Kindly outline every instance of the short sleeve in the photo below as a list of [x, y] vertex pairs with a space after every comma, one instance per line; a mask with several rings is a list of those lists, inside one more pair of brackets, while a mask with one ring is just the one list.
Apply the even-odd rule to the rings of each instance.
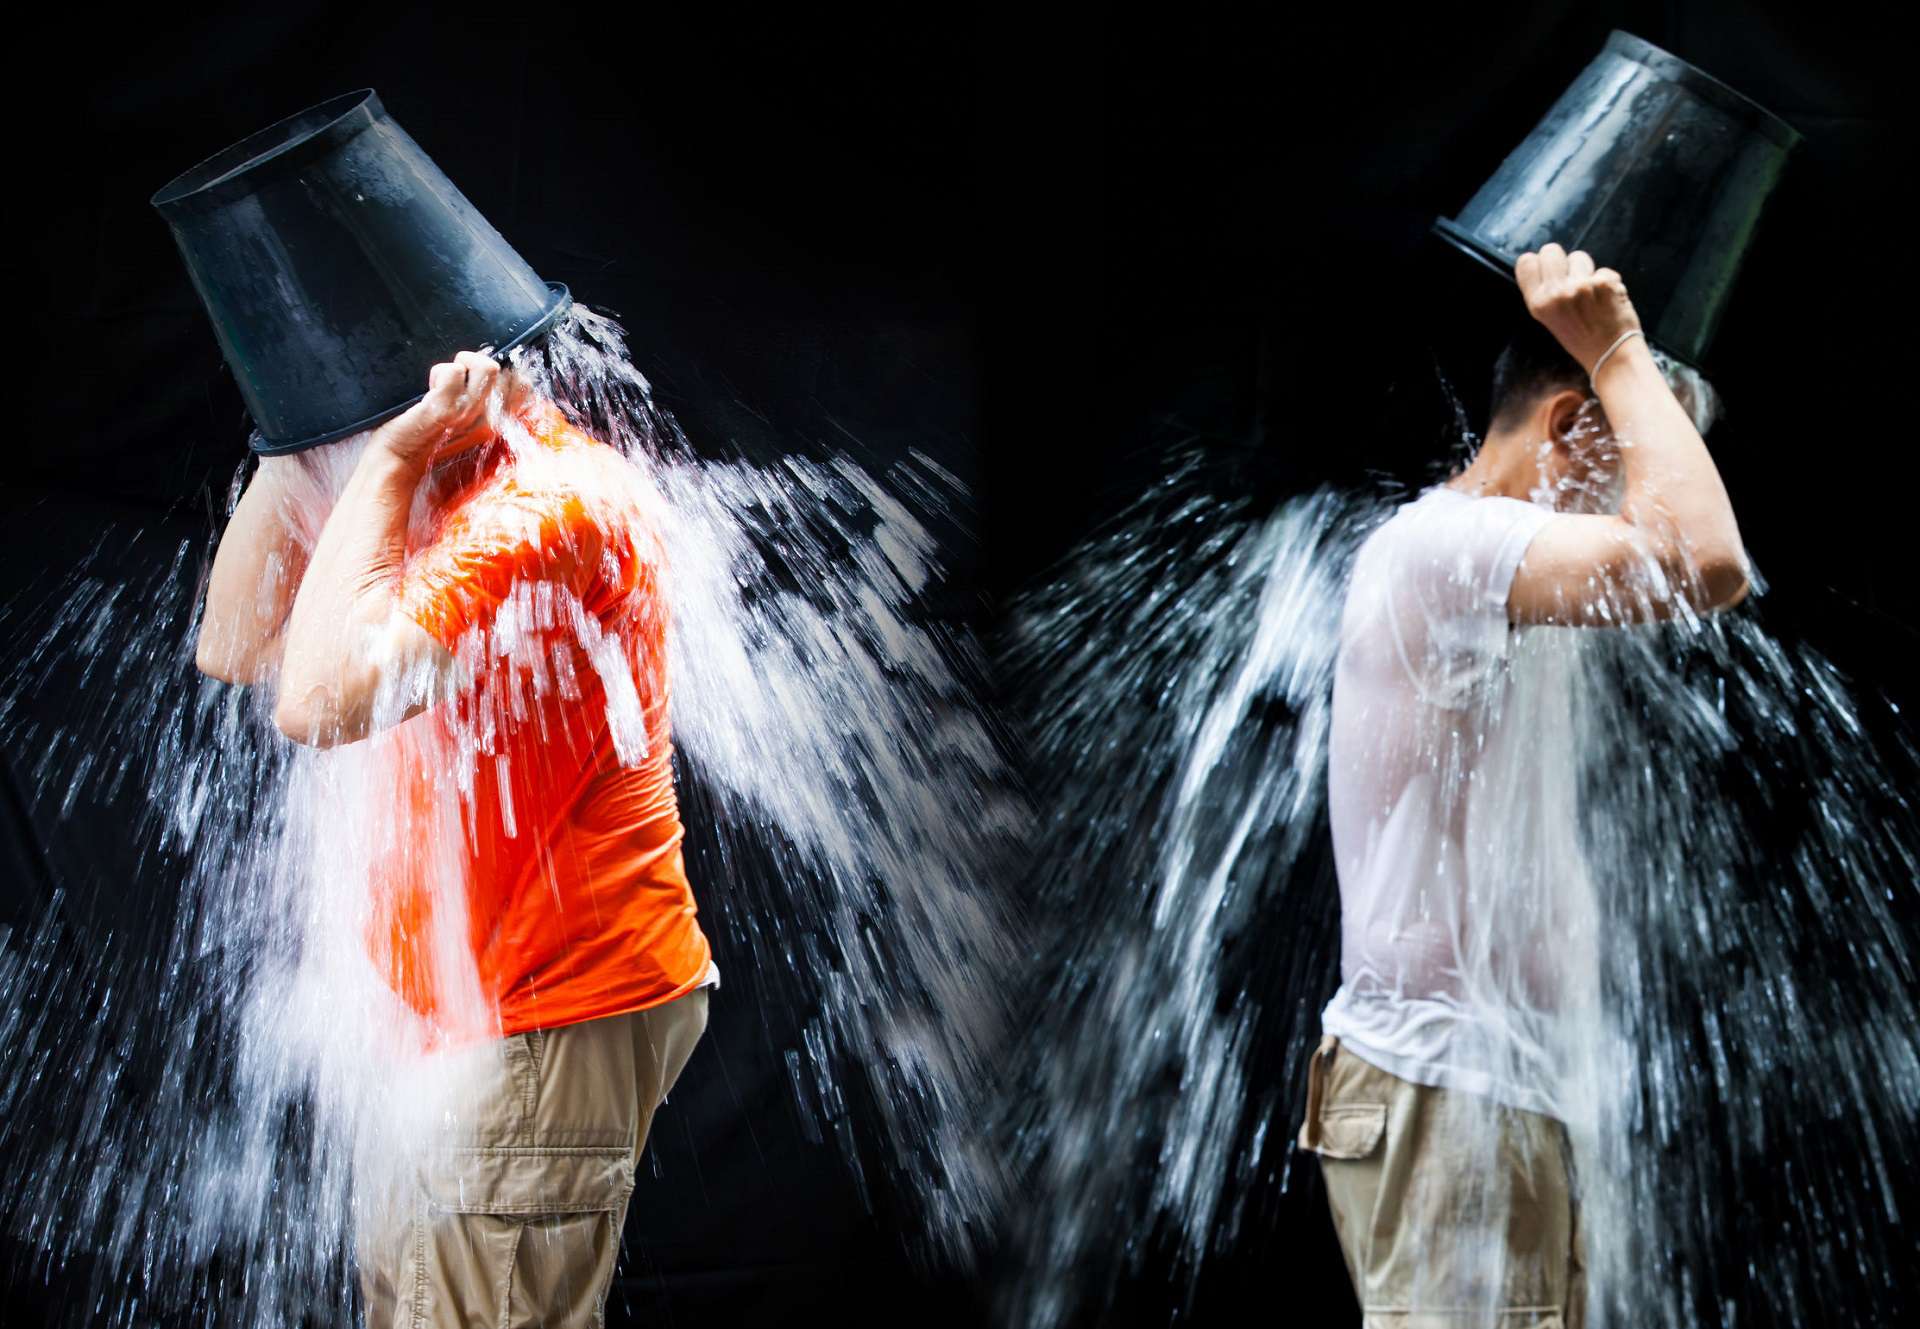
[[396, 598], [400, 611], [450, 650], [471, 629], [490, 630], [499, 609], [522, 583], [550, 582], [582, 594], [599, 558], [599, 533], [573, 496], [511, 490], [484, 491], [447, 515], [430, 543], [407, 558]]
[[1458, 706], [1486, 671], [1505, 654], [1509, 627], [1507, 601], [1515, 574], [1534, 536], [1557, 515], [1550, 508], [1503, 496], [1479, 498], [1450, 494], [1431, 496], [1403, 515], [1387, 553], [1385, 574], [1391, 585], [1387, 598], [1404, 662], [1431, 702]]

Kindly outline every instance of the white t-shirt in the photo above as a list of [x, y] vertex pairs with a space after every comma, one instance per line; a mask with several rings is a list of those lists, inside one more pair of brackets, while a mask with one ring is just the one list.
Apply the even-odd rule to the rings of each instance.
[[1438, 485], [1406, 504], [1366, 540], [1356, 557], [1341, 623], [1329, 751], [1329, 806], [1342, 909], [1342, 985], [1323, 1013], [1323, 1025], [1362, 1059], [1412, 1082], [1456, 1089], [1565, 1119], [1570, 1105], [1562, 1101], [1573, 1020], [1590, 1013], [1597, 991], [1592, 888], [1578, 843], [1572, 705], [1577, 628], [1510, 628], [1505, 601], [1531, 538], [1556, 515], [1550, 508], [1506, 497], [1478, 498]]

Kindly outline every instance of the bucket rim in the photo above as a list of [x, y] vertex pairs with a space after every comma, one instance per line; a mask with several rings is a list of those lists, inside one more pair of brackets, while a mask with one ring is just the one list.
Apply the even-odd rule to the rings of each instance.
[[[1505, 279], [1509, 286], [1518, 287], [1511, 260], [1447, 217], [1436, 216], [1430, 228], [1431, 234], [1448, 243], [1454, 251], [1473, 259], [1480, 267]], [[1642, 335], [1662, 352], [1696, 372], [1706, 373], [1700, 356], [1677, 349], [1654, 331], [1643, 327]]]
[[1803, 140], [1803, 135], [1783, 118], [1734, 88], [1682, 58], [1624, 30], [1612, 29], [1602, 53], [1612, 53], [1644, 65], [1666, 80], [1681, 86], [1720, 108], [1746, 117], [1756, 129], [1785, 150], [1790, 150]]
[[[423, 391], [400, 402], [347, 425], [290, 441], [268, 440], [256, 432], [249, 449], [259, 456], [278, 456], [302, 451], [341, 439], [384, 422], [418, 403], [427, 394]], [[572, 306], [571, 291], [565, 283], [546, 282], [551, 296], [548, 305], [534, 321], [490, 353], [496, 360], [537, 337], [551, 328]]]
[[168, 181], [150, 199], [151, 205], [165, 214], [207, 211], [255, 191], [261, 180], [297, 169], [348, 141], [387, 116], [375, 89], [362, 88], [326, 99], [284, 117], [214, 153]]

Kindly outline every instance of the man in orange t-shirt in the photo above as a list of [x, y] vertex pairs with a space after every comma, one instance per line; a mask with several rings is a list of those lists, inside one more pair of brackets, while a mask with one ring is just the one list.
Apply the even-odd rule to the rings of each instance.
[[[405, 1214], [363, 1227], [359, 1255], [370, 1324], [599, 1323], [638, 1157], [654, 1113], [705, 1030], [707, 988], [719, 980], [685, 874], [672, 774], [659, 547], [635, 500], [625, 461], [484, 354], [464, 353], [432, 369], [424, 399], [374, 432], [300, 572], [283, 459], [263, 458], [217, 552], [198, 650], [202, 670], [241, 683], [279, 672], [276, 723], [292, 739], [323, 748], [383, 733], [380, 772], [393, 783], [394, 831], [374, 856], [366, 948], [394, 992], [421, 1017], [431, 1046], [504, 1042], [465, 1118], [460, 1143], [425, 1166], [426, 1190]], [[487, 425], [487, 400], [498, 392], [524, 431], [511, 446]], [[409, 542], [409, 515], [424, 484], [427, 518]]]

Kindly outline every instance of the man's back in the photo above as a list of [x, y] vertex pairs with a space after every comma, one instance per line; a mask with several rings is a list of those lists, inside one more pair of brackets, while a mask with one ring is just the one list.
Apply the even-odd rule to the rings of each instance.
[[1330, 811], [1342, 902], [1342, 987], [1325, 1013], [1325, 1028], [1373, 1064], [1416, 1083], [1459, 1089], [1557, 1117], [1554, 1016], [1581, 1000], [1592, 946], [1591, 894], [1576, 840], [1571, 692], [1576, 642], [1567, 630], [1509, 628], [1506, 593], [1531, 537], [1554, 516], [1551, 509], [1509, 498], [1476, 498], [1440, 485], [1408, 504], [1368, 539], [1356, 559], [1343, 616], [1330, 745]]

